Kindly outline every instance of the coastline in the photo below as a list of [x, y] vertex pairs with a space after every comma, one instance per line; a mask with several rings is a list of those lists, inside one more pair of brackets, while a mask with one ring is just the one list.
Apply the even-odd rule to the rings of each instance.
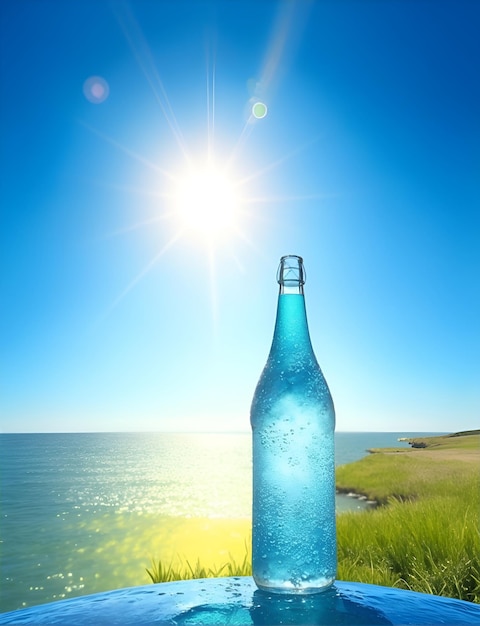
[[[425, 447], [380, 448], [337, 467], [338, 488], [344, 497], [363, 505], [368, 500], [376, 500], [376, 505], [338, 515], [339, 579], [398, 587], [400, 580], [406, 580], [410, 588], [459, 598], [454, 583], [466, 588], [465, 599], [480, 598], [480, 588], [475, 592], [473, 578], [480, 580], [480, 565], [475, 569], [480, 551], [478, 528], [480, 505], [480, 435], [466, 434], [461, 436], [429, 437]], [[83, 509], [78, 506], [68, 516], [66, 507], [54, 519], [35, 517], [36, 528], [46, 529], [43, 533], [33, 532], [28, 517], [21, 528], [14, 513], [5, 518], [17, 538], [17, 542], [6, 542], [13, 556], [3, 553], [4, 562], [10, 559], [0, 594], [3, 610], [122, 587], [148, 583], [149, 578], [145, 570], [160, 558], [165, 565], [188, 562], [194, 569], [198, 560], [202, 567], [215, 569], [233, 562], [242, 563], [251, 530], [250, 518], [244, 514], [228, 518], [194, 515], [190, 517], [165, 515], [138, 507], [132, 511], [120, 509], [106, 501], [96, 505], [92, 515], [83, 515]], [[375, 433], [370, 442], [363, 434], [359, 441], [364, 452], [369, 444], [383, 445]], [[14, 551], [23, 543], [30, 547], [23, 562]], [[473, 571], [472, 576], [466, 570], [459, 583], [455, 578], [462, 567]], [[421, 567], [423, 579], [419, 582], [412, 573]], [[403, 433], [396, 433], [385, 445], [393, 444]], [[87, 436], [88, 442], [98, 444], [97, 435]], [[141, 436], [142, 451], [151, 439]], [[55, 562], [46, 560], [45, 554], [58, 556]], [[23, 439], [35, 444], [35, 437], [25, 435]], [[144, 463], [150, 467], [150, 457], [145, 456]], [[131, 441], [122, 435], [120, 443]], [[432, 578], [431, 572], [444, 567]], [[123, 455], [122, 468], [129, 459]], [[435, 562], [426, 561], [434, 554]], [[60, 436], [62, 446], [68, 443]], [[15, 471], [15, 479], [22, 475]]]
[[[421, 483], [423, 496], [428, 494], [427, 484], [436, 482], [450, 471], [457, 472], [460, 464], [464, 465], [467, 472], [480, 463], [480, 429], [438, 436], [428, 437], [405, 438], [411, 447], [367, 448], [369, 455], [355, 462], [337, 467], [336, 472], [336, 486], [337, 492], [371, 502], [376, 502], [375, 506], [387, 504], [389, 498], [410, 499], [419, 497], [417, 483]], [[418, 481], [412, 476], [414, 467], [418, 472]], [[402, 476], [406, 471], [409, 475], [402, 482]]]
[[375, 500], [369, 498], [367, 494], [361, 493], [357, 493], [354, 491], [349, 490], [337, 487], [336, 492], [337, 495], [343, 495], [349, 498], [351, 498], [359, 501], [365, 503], [366, 507], [364, 510], [368, 510], [368, 508], [373, 508], [377, 507], [379, 503]]
[[[480, 457], [480, 434], [465, 433], [461, 438], [439, 437], [423, 438], [421, 447], [379, 450], [357, 461], [338, 467], [339, 487], [353, 498], [375, 498], [378, 505], [362, 512], [350, 512], [337, 516], [338, 579], [399, 588], [480, 603], [480, 535], [477, 528], [478, 517], [477, 512], [480, 508], [480, 479], [477, 468]], [[243, 575], [250, 575], [249, 563], [245, 560], [241, 565]], [[181, 574], [188, 578], [196, 577], [191, 569]], [[233, 560], [224, 567], [233, 568], [239, 564]], [[383, 492], [378, 490], [378, 484], [383, 484]]]
[[338, 570], [339, 579], [401, 588], [480, 603], [480, 534], [479, 530], [480, 494], [480, 431], [471, 431], [435, 437], [415, 438], [409, 448], [388, 448], [371, 450], [371, 454], [358, 461], [337, 468], [337, 487], [344, 491], [361, 494], [378, 502], [378, 506], [369, 511], [354, 515], [347, 514], [337, 517]]
[[371, 454], [380, 453], [411, 453], [417, 450], [441, 450], [443, 454], [447, 451], [455, 451], [458, 458], [468, 461], [476, 457], [480, 457], [480, 430], [464, 431], [442, 435], [424, 437], [404, 438], [398, 438], [398, 442], [407, 442], [411, 448], [397, 448], [393, 447], [389, 448], [370, 448], [366, 450]]
[[[198, 559], [203, 567], [216, 569], [231, 560], [242, 563], [250, 537], [251, 434], [173, 433], [41, 433], [0, 434], [2, 486], [2, 538], [0, 606], [4, 610], [149, 582], [145, 569], [151, 567], [151, 559], [167, 564], [187, 561], [195, 568]], [[336, 442], [336, 459], [341, 465], [364, 457], [368, 446], [393, 445], [402, 432], [389, 433], [339, 433]], [[337, 497], [339, 519], [347, 508], [360, 515], [365, 505], [364, 501], [342, 495]]]

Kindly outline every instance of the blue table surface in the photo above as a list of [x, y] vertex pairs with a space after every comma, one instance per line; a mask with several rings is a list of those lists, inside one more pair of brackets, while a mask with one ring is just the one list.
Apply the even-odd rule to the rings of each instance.
[[375, 625], [379, 624], [412, 625], [427, 625], [447, 624], [451, 626], [480, 624], [480, 605], [453, 599], [367, 584], [337, 581], [333, 587], [323, 593], [309, 596], [269, 594], [258, 590], [251, 577], [225, 577], [147, 585], [74, 598], [0, 614], [0, 624], [28, 624], [37, 626], [59, 624], [67, 626], [186, 625], [258, 625], [271, 626], [279, 624], [294, 625]]

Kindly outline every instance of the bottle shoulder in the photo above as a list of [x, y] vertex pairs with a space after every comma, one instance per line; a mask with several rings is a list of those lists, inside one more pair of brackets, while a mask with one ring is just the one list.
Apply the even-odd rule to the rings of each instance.
[[318, 407], [322, 411], [334, 412], [333, 401], [327, 383], [319, 366], [315, 360], [315, 367], [284, 367], [282, 363], [269, 359], [259, 379], [252, 402], [252, 411], [269, 411], [281, 398], [288, 397], [294, 398], [297, 405], [309, 405]]
[[273, 343], [268, 358], [261, 375], [261, 378], [276, 378], [280, 377], [288, 379], [295, 378], [300, 382], [300, 379], [324, 381], [324, 377], [312, 347], [309, 341], [308, 343], [291, 346]]

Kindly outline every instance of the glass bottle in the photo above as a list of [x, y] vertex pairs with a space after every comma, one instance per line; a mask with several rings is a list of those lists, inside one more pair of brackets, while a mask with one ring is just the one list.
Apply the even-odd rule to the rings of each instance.
[[335, 415], [332, 398], [312, 348], [308, 328], [303, 289], [305, 274], [302, 257], [290, 255], [281, 258], [277, 277], [280, 287], [274, 336], [268, 359], [257, 385], [251, 407], [251, 421], [253, 440], [253, 501], [252, 564], [253, 576], [258, 587], [266, 591], [281, 593], [316, 593], [328, 588], [335, 580], [336, 568], [335, 481], [334, 446]]

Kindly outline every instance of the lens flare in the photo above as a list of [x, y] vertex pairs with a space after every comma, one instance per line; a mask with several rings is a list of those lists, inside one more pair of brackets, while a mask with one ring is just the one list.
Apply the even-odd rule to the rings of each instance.
[[266, 105], [262, 102], [255, 102], [253, 106], [252, 107], [252, 115], [257, 119], [263, 119], [267, 114], [268, 110]]
[[106, 80], [99, 76], [92, 76], [85, 81], [83, 87], [83, 92], [87, 100], [95, 104], [99, 104], [103, 102], [108, 98], [110, 90], [109, 86]]

